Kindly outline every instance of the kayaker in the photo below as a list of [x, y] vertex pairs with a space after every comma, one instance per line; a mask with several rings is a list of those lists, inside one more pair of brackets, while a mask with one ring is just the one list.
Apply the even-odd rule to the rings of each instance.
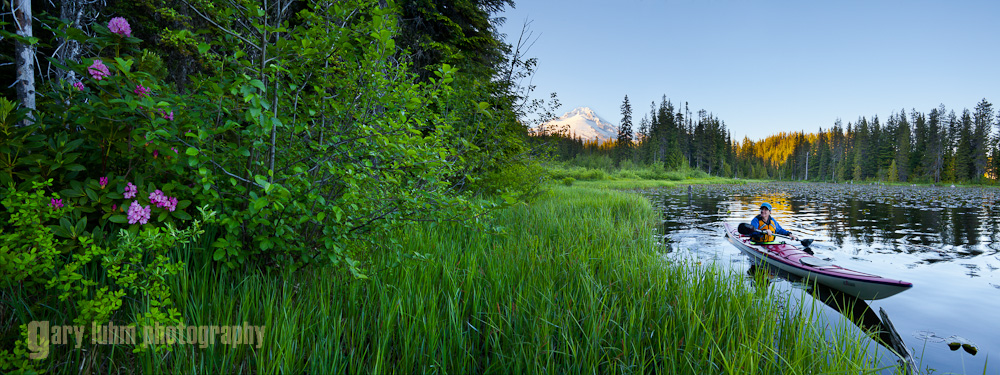
[[760, 214], [752, 220], [751, 225], [755, 230], [762, 233], [758, 241], [758, 238], [754, 238], [755, 242], [768, 242], [774, 241], [775, 237], [774, 234], [777, 234], [789, 236], [793, 240], [797, 240], [796, 236], [790, 232], [782, 228], [778, 222], [771, 215], [772, 205], [766, 202], [760, 206]]

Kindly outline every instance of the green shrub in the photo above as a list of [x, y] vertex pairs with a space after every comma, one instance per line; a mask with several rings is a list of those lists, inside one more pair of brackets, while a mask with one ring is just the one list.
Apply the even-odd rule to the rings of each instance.
[[601, 169], [588, 169], [579, 175], [578, 180], [605, 180], [610, 177], [608, 173]]
[[698, 179], [702, 179], [710, 177], [709, 174], [699, 169], [692, 169], [687, 172], [687, 178]]
[[[12, 303], [25, 308], [24, 314], [16, 315], [23, 320], [12, 326], [21, 328], [21, 339], [15, 345], [15, 351], [0, 350], [0, 369], [27, 369], [34, 365], [25, 361], [25, 347], [47, 355], [49, 346], [46, 341], [29, 342], [23, 326], [48, 309], [56, 309], [64, 321], [79, 326], [102, 325], [117, 319], [117, 325], [176, 325], [182, 323], [179, 313], [173, 306], [174, 297], [169, 290], [171, 278], [185, 266], [165, 254], [175, 246], [195, 241], [203, 232], [201, 220], [194, 220], [189, 228], [180, 231], [167, 222], [163, 228], [152, 225], [145, 226], [136, 234], [122, 228], [112, 247], [99, 246], [91, 237], [80, 235], [73, 240], [78, 244], [75, 251], [59, 251], [68, 240], [56, 240], [53, 232], [62, 228], [51, 223], [66, 221], [65, 215], [71, 212], [55, 194], [47, 195], [43, 190], [51, 185], [51, 181], [33, 183], [34, 193], [15, 190], [1, 191], [7, 227], [0, 234], [0, 286], [23, 299]], [[115, 315], [127, 300], [140, 302], [137, 317]], [[53, 302], [43, 302], [54, 297], [58, 300], [52, 307], [44, 306]], [[211, 219], [213, 212], [203, 213], [203, 219]], [[81, 221], [77, 226], [82, 228], [86, 223]]]
[[671, 171], [666, 173], [665, 177], [669, 180], [674, 181], [679, 181], [683, 180], [687, 177], [685, 173], [680, 171]]
[[640, 177], [634, 172], [630, 170], [621, 170], [614, 173], [613, 176], [614, 177], [618, 179], [640, 179]]
[[552, 169], [547, 170], [536, 161], [530, 160], [526, 160], [518, 162], [511, 162], [502, 169], [488, 173], [477, 184], [481, 193], [487, 196], [509, 194], [520, 200], [530, 200], [541, 194], [541, 187], [543, 182], [552, 177]]
[[46, 276], [55, 268], [59, 249], [65, 241], [56, 239], [48, 224], [60, 218], [66, 209], [62, 208], [63, 203], [57, 194], [47, 195], [44, 189], [51, 185], [51, 180], [44, 182], [33, 182], [33, 193], [14, 190], [0, 191], [0, 196], [4, 197], [0, 203], [4, 207], [0, 212], [0, 218], [3, 222], [0, 228], [0, 288], [8, 288], [22, 284], [27, 287], [33, 287], [47, 282]]
[[614, 169], [614, 162], [609, 156], [603, 155], [585, 155], [581, 154], [576, 156], [571, 162], [571, 164], [588, 169], [598, 169], [608, 171]]
[[572, 186], [573, 184], [576, 180], [572, 177], [564, 177], [566, 178], [562, 179], [562, 183], [566, 186]]

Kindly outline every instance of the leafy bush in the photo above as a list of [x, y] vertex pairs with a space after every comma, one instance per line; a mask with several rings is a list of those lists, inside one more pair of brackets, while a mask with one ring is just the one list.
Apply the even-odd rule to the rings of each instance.
[[562, 183], [566, 186], [572, 186], [573, 184], [576, 180], [572, 177], [566, 177], [562, 179]]
[[[165, 253], [175, 246], [196, 240], [204, 233], [201, 220], [194, 220], [188, 229], [178, 230], [168, 223], [163, 227], [145, 226], [137, 235], [122, 228], [113, 247], [100, 246], [88, 236], [77, 236], [79, 252], [60, 251], [61, 245], [69, 240], [56, 240], [53, 228], [61, 227], [45, 225], [57, 220], [62, 221], [69, 210], [62, 205], [57, 195], [48, 195], [44, 191], [52, 182], [33, 183], [35, 192], [2, 190], [5, 221], [13, 231], [0, 232], [0, 240], [4, 244], [0, 249], [0, 287], [21, 291], [29, 299], [16, 304], [31, 306], [38, 300], [45, 300], [50, 292], [57, 294], [60, 302], [55, 308], [76, 326], [103, 325], [111, 321], [126, 300], [142, 301], [136, 321], [129, 321], [130, 317], [119, 316], [119, 325], [176, 325], [182, 323], [179, 312], [171, 306], [173, 298], [168, 287], [171, 276], [175, 275], [184, 267], [184, 263], [172, 261]], [[15, 346], [15, 351], [0, 350], [0, 369], [32, 367], [29, 362], [24, 361], [24, 346], [48, 348], [46, 343], [28, 342], [22, 325], [22, 338]], [[203, 212], [203, 219], [211, 219], [213, 212]], [[34, 314], [24, 314], [23, 319], [34, 320]]]
[[610, 171], [614, 169], [614, 162], [609, 156], [597, 154], [587, 155], [582, 154], [575, 157], [570, 163], [570, 164], [582, 167], [588, 169], [599, 169], [605, 171]]
[[614, 177], [620, 179], [631, 179], [635, 180], [640, 178], [636, 173], [630, 170], [619, 170], [613, 174]]
[[666, 173], [666, 179], [673, 181], [679, 181], [683, 180], [687, 177], [685, 173], [681, 171], [671, 171]]

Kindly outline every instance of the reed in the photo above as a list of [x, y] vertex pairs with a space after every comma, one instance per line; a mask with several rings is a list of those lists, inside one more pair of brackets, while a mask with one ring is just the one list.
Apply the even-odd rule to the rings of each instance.
[[[175, 253], [189, 264], [173, 287], [187, 325], [233, 325], [245, 322], [266, 328], [260, 348], [250, 345], [175, 346], [173, 350], [136, 354], [101, 354], [115, 359], [97, 359], [99, 372], [226, 373], [242, 372], [267, 373], [597, 373], [750, 374], [867, 373], [876, 371], [865, 357], [865, 339], [845, 335], [830, 343], [810, 322], [811, 311], [786, 304], [766, 289], [747, 288], [745, 276], [690, 262], [665, 260], [653, 245], [656, 216], [648, 201], [636, 194], [580, 187], [556, 187], [542, 200], [505, 209], [493, 218], [498, 231], [479, 231], [454, 223], [431, 223], [397, 233], [392, 240], [402, 245], [403, 252], [381, 250], [365, 261], [370, 280], [355, 279], [342, 270], [316, 268], [297, 273], [224, 270], [210, 265], [210, 253], [193, 246]], [[55, 372], [77, 372], [77, 366], [54, 367]]]

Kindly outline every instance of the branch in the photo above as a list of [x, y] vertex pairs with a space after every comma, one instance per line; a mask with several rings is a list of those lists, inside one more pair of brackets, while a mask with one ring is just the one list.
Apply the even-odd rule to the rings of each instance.
[[228, 29], [216, 23], [216, 22], [200, 12], [197, 8], [192, 5], [185, 0], [180, 0], [187, 5], [197, 14], [205, 20], [221, 30], [241, 40], [245, 43], [255, 48], [260, 52], [260, 47], [255, 44], [244, 37], [235, 32]]

